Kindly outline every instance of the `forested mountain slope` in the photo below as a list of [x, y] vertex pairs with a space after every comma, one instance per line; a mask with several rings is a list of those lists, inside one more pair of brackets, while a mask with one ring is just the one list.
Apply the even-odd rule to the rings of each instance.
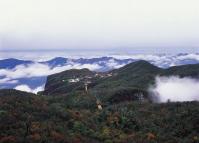
[[[113, 70], [108, 72], [102, 73], [93, 72], [86, 69], [78, 70], [71, 70], [56, 74], [48, 77], [44, 94], [49, 95], [66, 95], [72, 92], [80, 91], [84, 91], [85, 83], [89, 82], [88, 87], [90, 93], [97, 97], [105, 102], [109, 102], [115, 95], [122, 94], [121, 96], [129, 95], [133, 94], [137, 92], [141, 92], [147, 99], [148, 94], [147, 91], [149, 87], [155, 83], [155, 77], [160, 76], [175, 76], [186, 77], [199, 78], [199, 64], [186, 65], [173, 67], [166, 69], [162, 69], [153, 65], [148, 62], [144, 61], [138, 61], [129, 64], [121, 68]], [[79, 79], [75, 82], [70, 82], [71, 79]]]
[[109, 143], [151, 143], [160, 142], [162, 143], [175, 142], [197, 143], [199, 140], [198, 132], [199, 134], [199, 103], [197, 102], [171, 103], [161, 104], [133, 102], [125, 102], [118, 104], [103, 105], [103, 110], [97, 110], [95, 102], [91, 94], [76, 93], [70, 94], [67, 96], [41, 96], [13, 90], [0, 90], [1, 95], [0, 100], [0, 143], [45, 143], [43, 142], [50, 143], [86, 143], [90, 142], [95, 143], [100, 143], [104, 142]]

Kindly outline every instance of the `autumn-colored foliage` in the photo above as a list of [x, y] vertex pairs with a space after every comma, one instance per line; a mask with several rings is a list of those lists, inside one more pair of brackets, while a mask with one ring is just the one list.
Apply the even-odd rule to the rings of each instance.
[[30, 139], [28, 140], [36, 141], [40, 141], [41, 139], [41, 138], [40, 134], [36, 133], [33, 134], [28, 137]]
[[55, 131], [51, 131], [51, 136], [54, 141], [59, 142], [64, 141], [64, 135]]
[[149, 140], [153, 140], [157, 137], [152, 133], [148, 133], [147, 135], [147, 139]]
[[[67, 96], [60, 96], [56, 97], [50, 96], [48, 97], [32, 95], [22, 95], [0, 96], [0, 143], [105, 143], [103, 142], [110, 143], [149, 143], [162, 142], [160, 143], [169, 142], [180, 142], [197, 143], [199, 140], [198, 136], [199, 130], [199, 102], [170, 103], [160, 104], [133, 102], [132, 101], [121, 103], [105, 105], [102, 111], [98, 110], [95, 104], [89, 103], [93, 100], [87, 100], [89, 97], [78, 99], [80, 98], [79, 93], [74, 93]], [[79, 101], [77, 102], [70, 102], [72, 101]]]
[[0, 137], [0, 143], [13, 143], [17, 142], [16, 137], [12, 136], [6, 136], [4, 137]]

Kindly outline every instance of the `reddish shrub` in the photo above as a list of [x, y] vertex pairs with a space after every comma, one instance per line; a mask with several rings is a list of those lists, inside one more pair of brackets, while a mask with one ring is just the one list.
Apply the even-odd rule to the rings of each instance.
[[12, 136], [6, 136], [1, 138], [0, 139], [0, 143], [15, 143], [16, 141], [16, 137]]

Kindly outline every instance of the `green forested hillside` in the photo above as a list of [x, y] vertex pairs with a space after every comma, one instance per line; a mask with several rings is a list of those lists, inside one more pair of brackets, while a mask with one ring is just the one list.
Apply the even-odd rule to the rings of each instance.
[[83, 82], [71, 83], [67, 80], [74, 79], [84, 80], [84, 77], [88, 77], [92, 76], [93, 77], [95, 73], [86, 69], [80, 69], [82, 70], [75, 69], [71, 69], [73, 70], [68, 70], [60, 73], [48, 76], [47, 81], [45, 86], [45, 90], [44, 94], [48, 94], [46, 95], [53, 94], [68, 93], [74, 90], [82, 89], [83, 87]]
[[4, 96], [17, 95], [21, 95], [19, 96], [23, 95], [21, 96], [27, 96], [27, 95], [31, 96], [32, 95], [36, 95], [32, 93], [28, 93], [26, 92], [20, 91], [13, 89], [0, 89], [1, 93], [0, 91], [0, 96]]
[[[134, 91], [138, 91], [143, 94], [147, 99], [147, 91], [149, 87], [154, 84], [155, 78], [157, 76], [173, 76], [190, 77], [199, 78], [199, 64], [191, 65], [186, 65], [173, 67], [166, 69], [162, 69], [155, 66], [145, 61], [138, 61], [129, 64], [119, 69], [114, 70], [107, 73], [95, 73], [85, 69], [81, 70], [66, 71], [55, 75], [49, 76], [47, 82], [45, 90], [45, 95], [52, 95], [61, 94], [65, 95], [72, 92], [79, 90], [80, 91], [84, 91], [84, 83], [85, 79], [91, 82], [88, 86], [90, 92], [99, 99], [104, 102], [111, 102], [110, 100], [119, 92], [123, 92], [124, 89], [128, 94], [136, 93]], [[80, 82], [75, 83], [71, 83], [63, 82], [64, 79], [77, 78], [80, 73], [83, 78]], [[71, 76], [68, 72], [73, 74]], [[85, 77], [91, 77], [88, 79]], [[94, 75], [98, 74], [98, 76]]]
[[[186, 143], [195, 143], [199, 142], [199, 102], [169, 103], [165, 104], [141, 103], [137, 101], [131, 102], [126, 101], [118, 104], [103, 105], [103, 110], [97, 110], [95, 100], [92, 95], [87, 94], [87, 95], [81, 92], [74, 93], [67, 96], [41, 96], [28, 94], [26, 95], [22, 92], [17, 91], [17, 95], [13, 91], [8, 95], [0, 96], [0, 143], [78, 143], [98, 143], [102, 142], [109, 143], [154, 143], [158, 142], [165, 143], [171, 143], [175, 142]], [[0, 94], [7, 94], [7, 90], [0, 90]]]
[[176, 66], [172, 67], [165, 70], [164, 71], [164, 72], [160, 74], [162, 75], [166, 75], [164, 76], [171, 75], [176, 75], [182, 77], [188, 77], [186, 76], [190, 77], [197, 78], [199, 77], [199, 64], [190, 64], [192, 65], [188, 65]]

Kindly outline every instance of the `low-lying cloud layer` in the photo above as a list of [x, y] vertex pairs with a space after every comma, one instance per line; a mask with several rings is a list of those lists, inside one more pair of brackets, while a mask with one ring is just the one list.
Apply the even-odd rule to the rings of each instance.
[[154, 101], [159, 102], [165, 102], [169, 101], [174, 102], [193, 101], [199, 101], [199, 80], [194, 79], [186, 77], [185, 78], [181, 78], [176, 76], [173, 76], [169, 77], [156, 77], [156, 82], [155, 87], [151, 88], [150, 91], [152, 93]]
[[58, 66], [54, 68], [51, 68], [49, 65], [45, 64], [38, 63], [34, 63], [34, 64], [25, 65], [21, 65], [17, 66], [13, 69], [0, 69], [0, 76], [5, 76], [7, 78], [14, 79], [27, 77], [26, 78], [32, 77], [36, 77], [45, 76], [60, 72], [71, 69], [78, 69], [87, 68], [91, 70], [96, 70], [100, 68], [100, 66], [95, 64], [76, 64], [72, 65]]
[[[42, 85], [46, 83], [41, 83], [34, 80], [31, 81], [35, 83], [32, 83], [28, 82], [29, 83], [24, 82], [24, 78], [25, 79], [29, 80], [36, 77], [38, 78], [42, 77], [46, 77], [49, 75], [72, 69], [81, 69], [86, 68], [92, 71], [97, 71], [108, 68], [109, 69], [119, 68], [125, 65], [123, 64], [119, 64], [113, 59], [111, 59], [107, 61], [106, 62], [102, 61], [98, 63], [80, 63], [71, 61], [67, 61], [64, 65], [60, 65], [58, 64], [54, 66], [44, 63], [35, 62], [27, 65], [23, 64], [17, 66], [11, 69], [0, 69], [0, 88], [13, 88], [24, 91], [36, 93], [40, 90], [44, 90]], [[106, 64], [102, 67], [102, 62]], [[21, 84], [22, 79], [23, 81]], [[32, 87], [33, 85], [34, 84], [34, 87]]]
[[[13, 68], [9, 68], [1, 61], [0, 65], [4, 67], [0, 71], [0, 88], [16, 88], [17, 86], [26, 85], [26, 89], [30, 89], [33, 91], [38, 87], [42, 86], [45, 82], [46, 77], [49, 75], [71, 69], [78, 69], [87, 68], [93, 71], [105, 71], [120, 68], [125, 65], [138, 60], [145, 60], [159, 67], [166, 68], [173, 66], [179, 65], [190, 64], [194, 64], [199, 63], [199, 54], [195, 53], [191, 54], [180, 54], [176, 55], [162, 54], [139, 54], [127, 55], [129, 54], [123, 55], [112, 55], [109, 57], [82, 58], [55, 58], [51, 60], [47, 61], [41, 61], [38, 59], [33, 61], [28, 64], [23, 63], [19, 65], [17, 65]], [[161, 77], [160, 79], [157, 79], [157, 83], [164, 83]], [[156, 90], [160, 90], [160, 86], [156, 86]], [[48, 53], [47, 55], [52, 55]], [[23, 55], [28, 55], [27, 53]], [[36, 55], [40, 55], [39, 53]], [[23, 57], [22, 55], [19, 57]], [[161, 85], [162, 88], [162, 84]]]
[[192, 64], [199, 63], [199, 54], [195, 53], [190, 53], [192, 54], [181, 54], [175, 55], [169, 54], [142, 54], [124, 55], [113, 55], [114, 58], [121, 59], [128, 59], [139, 60], [143, 60], [148, 61], [157, 66], [163, 68], [167, 68], [173, 66], [181, 65], [186, 64]]
[[43, 91], [44, 87], [44, 85], [38, 87], [34, 89], [32, 89], [27, 85], [19, 85], [14, 88], [17, 90], [19, 90], [29, 92], [36, 93], [40, 91]]

